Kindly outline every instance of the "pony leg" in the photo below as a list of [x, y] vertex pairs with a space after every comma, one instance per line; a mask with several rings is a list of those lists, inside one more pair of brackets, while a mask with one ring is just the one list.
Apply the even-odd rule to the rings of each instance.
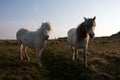
[[75, 49], [75, 60], [78, 59], [78, 51], [79, 50]]
[[78, 57], [78, 50], [73, 47], [71, 47], [72, 49], [73, 57], [72, 55], [73, 60], [76, 60]]
[[23, 58], [25, 58], [25, 46], [23, 44], [22, 51]]
[[18, 43], [18, 47], [17, 54], [18, 52], [20, 58], [21, 55], [21, 50], [20, 52], [21, 47], [21, 43], [19, 41]]
[[22, 56], [23, 52], [23, 45], [21, 43], [20, 48], [20, 58], [23, 62], [23, 54]]
[[86, 53], [87, 55], [87, 50], [85, 48], [84, 53], [84, 63], [85, 67], [89, 66], [87, 64]]
[[30, 62], [30, 58], [27, 51], [28, 47], [25, 47], [25, 54], [29, 62]]
[[18, 48], [17, 53], [20, 54], [20, 46], [22, 45], [19, 45]]
[[38, 49], [40, 48], [36, 49], [37, 54], [37, 58], [38, 60], [37, 61], [39, 66], [41, 67], [42, 66], [41, 61], [41, 57], [42, 49]]
[[75, 58], [75, 51], [73, 47], [71, 47], [72, 49], [72, 59], [74, 62]]

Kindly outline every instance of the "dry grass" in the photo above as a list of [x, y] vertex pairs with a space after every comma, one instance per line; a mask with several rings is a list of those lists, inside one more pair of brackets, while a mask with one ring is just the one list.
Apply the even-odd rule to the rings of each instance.
[[89, 67], [87, 68], [84, 67], [83, 62], [83, 55], [81, 51], [80, 51], [79, 55], [79, 59], [76, 62], [72, 61], [72, 55], [70, 47], [64, 38], [64, 40], [61, 39], [57, 40], [49, 41], [46, 47], [43, 52], [42, 57], [42, 61], [43, 67], [41, 68], [36, 65], [36, 54], [34, 49], [30, 49], [31, 53], [30, 51], [31, 62], [29, 62], [25, 59], [22, 63], [19, 58], [19, 54], [17, 54], [17, 45], [16, 41], [10, 41], [8, 40], [4, 41], [0, 41], [0, 80], [120, 80], [120, 38], [104, 37], [100, 38], [95, 38], [94, 40], [90, 40], [90, 42], [87, 56], [88, 64]]

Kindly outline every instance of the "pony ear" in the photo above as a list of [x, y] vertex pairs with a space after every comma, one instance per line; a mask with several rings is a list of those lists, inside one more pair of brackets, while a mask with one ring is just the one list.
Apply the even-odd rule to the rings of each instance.
[[42, 22], [42, 26], [44, 23], [45, 22]]
[[93, 20], [97, 19], [96, 18], [96, 16], [94, 16]]
[[41, 26], [45, 25], [44, 24], [44, 22], [42, 22]]
[[87, 19], [85, 16], [84, 18], [85, 22]]

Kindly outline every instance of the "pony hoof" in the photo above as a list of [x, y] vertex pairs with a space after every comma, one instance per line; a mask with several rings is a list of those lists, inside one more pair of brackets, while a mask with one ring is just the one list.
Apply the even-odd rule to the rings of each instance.
[[19, 59], [22, 61], [23, 61], [23, 59]]
[[42, 65], [40, 64], [37, 65], [40, 67], [42, 67]]
[[30, 62], [30, 59], [28, 59], [28, 62]]
[[88, 66], [86, 63], [85, 65], [86, 69]]
[[75, 61], [77, 60], [72, 60], [73, 63], [77, 62]]

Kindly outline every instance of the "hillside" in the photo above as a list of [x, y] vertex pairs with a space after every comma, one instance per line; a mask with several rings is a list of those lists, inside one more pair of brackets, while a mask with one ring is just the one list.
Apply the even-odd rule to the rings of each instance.
[[19, 58], [19, 54], [17, 54], [17, 47], [18, 49], [17, 42], [14, 40], [1, 40], [0, 43], [0, 80], [120, 80], [120, 37], [120, 32], [109, 37], [97, 37], [93, 39], [90, 40], [87, 57], [88, 63], [88, 68], [85, 68], [83, 65], [83, 55], [82, 51], [79, 51], [79, 59], [75, 62], [72, 61], [72, 55], [71, 50], [69, 45], [66, 41], [66, 38], [62, 39], [62, 38], [55, 40], [49, 40], [42, 54], [42, 63], [43, 67], [41, 68], [37, 66], [36, 61], [36, 54], [34, 49], [29, 49], [30, 53], [29, 55], [30, 55], [31, 60], [29, 63], [26, 59], [22, 62]]
[[118, 39], [120, 38], [120, 31], [116, 34], [114, 34], [110, 37]]

